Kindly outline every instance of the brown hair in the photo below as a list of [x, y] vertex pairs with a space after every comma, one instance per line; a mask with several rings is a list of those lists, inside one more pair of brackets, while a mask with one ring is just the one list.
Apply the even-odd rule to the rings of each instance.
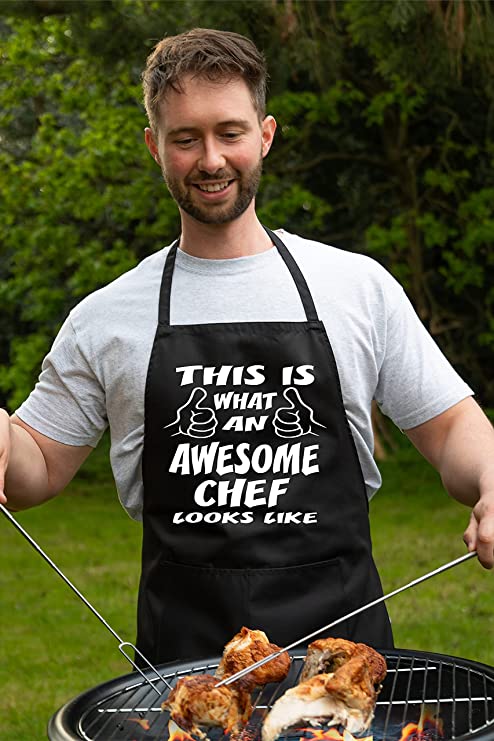
[[264, 57], [251, 40], [237, 33], [210, 29], [195, 28], [179, 35], [165, 38], [158, 43], [147, 59], [146, 67], [142, 75], [145, 106], [151, 128], [156, 135], [159, 127], [159, 106], [169, 88], [182, 93], [181, 83], [185, 75], [204, 77], [210, 81], [226, 80], [240, 76], [246, 83], [251, 93], [253, 104], [261, 120], [265, 115], [265, 107], [267, 72]]

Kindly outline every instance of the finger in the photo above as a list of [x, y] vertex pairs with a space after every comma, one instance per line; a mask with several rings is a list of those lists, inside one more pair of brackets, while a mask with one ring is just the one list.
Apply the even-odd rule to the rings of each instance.
[[275, 419], [280, 423], [289, 423], [298, 422], [299, 418], [299, 414], [298, 411], [290, 409], [282, 408], [277, 411], [275, 415]]
[[207, 393], [202, 387], [198, 387], [193, 389], [189, 397], [185, 403], [177, 410], [179, 412], [192, 406], [195, 407], [206, 397]]
[[294, 406], [298, 406], [300, 408], [304, 410], [312, 415], [313, 411], [311, 407], [306, 404], [302, 399], [298, 390], [293, 387], [289, 387], [284, 393], [285, 398]]
[[293, 419], [291, 421], [278, 417], [276, 418], [274, 422], [276, 428], [280, 431], [286, 431], [288, 432], [301, 429], [301, 426], [298, 420], [298, 416], [292, 415]]
[[205, 389], [201, 387], [196, 387], [192, 392], [187, 403], [187, 406], [191, 406], [200, 407], [202, 402], [206, 399], [207, 393]]
[[215, 417], [205, 420], [203, 419], [199, 421], [195, 420], [197, 415], [193, 414], [191, 421], [189, 425], [189, 431], [193, 430], [198, 432], [205, 431], [214, 431], [217, 425], [217, 421]]
[[476, 550], [479, 561], [485, 568], [490, 569], [494, 567], [494, 519], [493, 514], [490, 510], [479, 503], [472, 512], [468, 526], [464, 533], [463, 538], [470, 552]]
[[293, 409], [297, 406], [306, 406], [303, 402], [297, 389], [293, 387], [289, 387], [282, 393], [286, 399], [292, 406]]
[[0, 503], [4, 504], [8, 501], [4, 490], [5, 484], [5, 476], [6, 470], [5, 472], [6, 467], [4, 461], [0, 459]]
[[279, 437], [286, 438], [295, 438], [300, 437], [303, 433], [302, 427], [298, 422], [294, 423], [286, 423], [280, 422], [275, 419], [273, 422], [273, 425], [276, 433]]
[[478, 524], [477, 520], [472, 512], [470, 516], [469, 524], [466, 529], [463, 535], [463, 539], [467, 547], [469, 552], [476, 550], [476, 544], [477, 536]]
[[2, 408], [0, 411], [0, 503], [6, 504], [7, 498], [4, 491], [6, 471], [8, 465], [10, 450], [10, 418], [8, 412]]
[[175, 425], [180, 425], [181, 420], [184, 415], [190, 407], [197, 407], [199, 402], [200, 402], [207, 396], [207, 392], [202, 387], [196, 387], [191, 393], [187, 401], [183, 405], [178, 408], [176, 413], [176, 417], [173, 421], [168, 424], [164, 426], [164, 429], [171, 427]]
[[491, 570], [494, 566], [494, 544], [483, 544], [478, 541], [476, 546], [478, 560], [485, 569]]
[[492, 569], [494, 565], [494, 523], [491, 517], [484, 516], [480, 521], [478, 525], [476, 544], [476, 548], [479, 560], [484, 567], [488, 569]]
[[193, 424], [198, 425], [207, 425], [216, 420], [213, 410], [209, 408], [201, 409], [197, 411], [192, 410], [191, 415], [191, 419]]
[[[210, 437], [215, 433], [217, 425], [218, 424], [216, 418], [210, 420], [197, 423], [193, 418], [187, 430], [187, 434], [193, 437]], [[194, 417], [194, 413], [192, 416]]]

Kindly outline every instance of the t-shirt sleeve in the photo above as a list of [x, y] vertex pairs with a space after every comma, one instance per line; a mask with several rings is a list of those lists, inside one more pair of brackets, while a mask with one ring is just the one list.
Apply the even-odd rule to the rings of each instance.
[[430, 420], [473, 393], [449, 362], [420, 320], [401, 286], [388, 273], [388, 309], [386, 323], [384, 352], [375, 398], [383, 413], [390, 417], [399, 428], [406, 430]]
[[24, 422], [49, 438], [68, 445], [96, 447], [107, 426], [107, 419], [104, 390], [80, 346], [69, 315], [58, 335], [50, 351], [44, 360], [38, 382], [29, 396], [16, 411], [17, 416]]

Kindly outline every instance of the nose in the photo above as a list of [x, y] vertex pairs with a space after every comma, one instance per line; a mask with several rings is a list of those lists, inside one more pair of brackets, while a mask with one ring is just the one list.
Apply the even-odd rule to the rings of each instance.
[[221, 149], [221, 144], [215, 139], [208, 139], [203, 142], [201, 154], [198, 164], [198, 169], [209, 174], [213, 174], [225, 167], [226, 161]]

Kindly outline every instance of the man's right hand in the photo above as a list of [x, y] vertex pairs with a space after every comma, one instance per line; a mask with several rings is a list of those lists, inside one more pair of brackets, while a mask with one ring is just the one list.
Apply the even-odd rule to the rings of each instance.
[[6, 473], [9, 461], [11, 441], [10, 427], [11, 425], [10, 418], [6, 410], [0, 409], [0, 503], [6, 504], [7, 500], [4, 492]]

